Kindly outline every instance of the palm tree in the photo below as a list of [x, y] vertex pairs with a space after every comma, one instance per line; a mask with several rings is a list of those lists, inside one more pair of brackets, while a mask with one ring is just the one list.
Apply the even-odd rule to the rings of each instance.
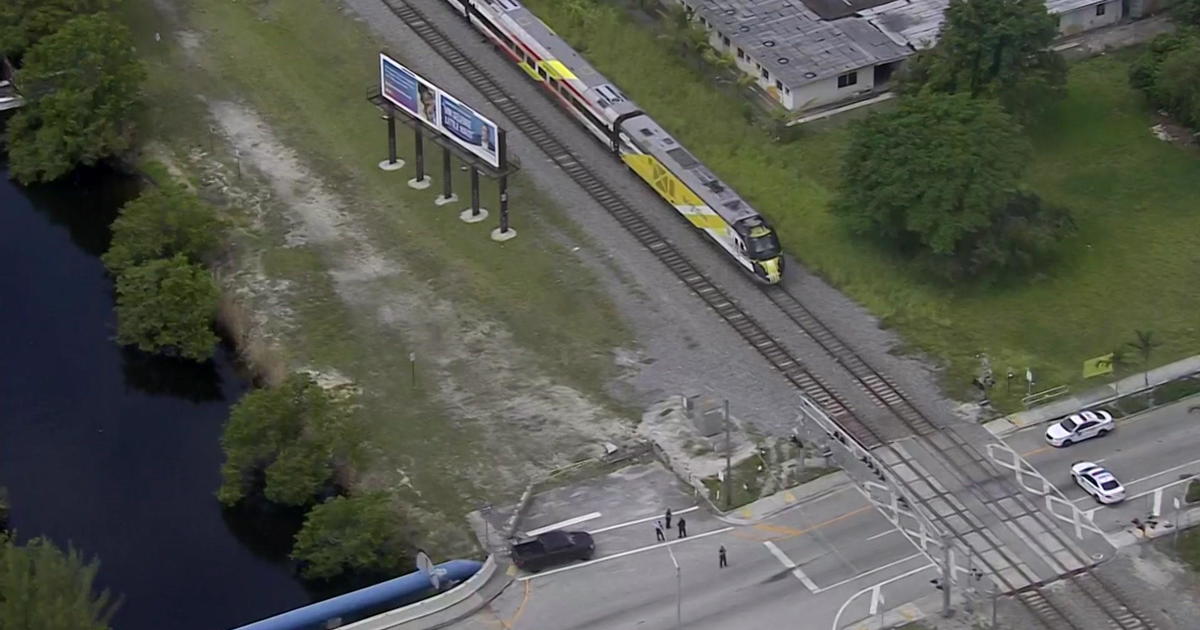
[[1112, 367], [1114, 378], [1113, 383], [1114, 391], [1114, 395], [1119, 395], [1119, 381], [1120, 383], [1119, 371], [1123, 368], [1129, 365], [1124, 348], [1118, 347], [1111, 352], [1109, 358], [1100, 360], [1096, 363], [1100, 366]]
[[1136, 340], [1127, 344], [1141, 356], [1145, 383], [1145, 388], [1149, 387], [1148, 365], [1152, 352], [1161, 345], [1161, 341], [1153, 339], [1153, 331], [1147, 331], [1135, 330]]

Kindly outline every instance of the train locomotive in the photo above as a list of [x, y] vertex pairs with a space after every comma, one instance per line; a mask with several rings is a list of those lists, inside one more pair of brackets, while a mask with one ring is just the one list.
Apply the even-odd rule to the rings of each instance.
[[718, 178], [539, 19], [516, 0], [445, 0], [551, 95], [594, 136], [604, 144], [693, 225], [712, 239], [731, 257], [763, 284], [777, 284], [783, 275], [784, 263], [778, 236], [767, 220]]

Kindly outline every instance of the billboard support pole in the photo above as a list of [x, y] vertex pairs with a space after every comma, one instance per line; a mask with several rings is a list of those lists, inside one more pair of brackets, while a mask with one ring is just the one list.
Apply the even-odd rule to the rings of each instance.
[[414, 143], [415, 159], [416, 177], [408, 181], [408, 185], [412, 188], [420, 190], [428, 188], [431, 184], [431, 179], [426, 175], [424, 165], [424, 147], [422, 130], [420, 125], [414, 125]]
[[396, 136], [396, 120], [394, 107], [389, 104], [386, 109], [386, 113], [384, 117], [387, 122], [388, 146], [388, 159], [380, 162], [379, 167], [386, 171], [392, 171], [400, 169], [404, 166], [404, 162], [397, 159]]
[[491, 232], [491, 238], [496, 241], [506, 241], [516, 236], [516, 230], [510, 229], [508, 219], [508, 195], [507, 188], [508, 176], [506, 173], [500, 175], [498, 179], [499, 195], [499, 227]]
[[443, 193], [433, 202], [437, 205], [440, 206], [457, 201], [457, 197], [452, 188], [452, 177], [451, 152], [448, 147], [443, 146], [442, 160], [443, 180]]
[[479, 177], [479, 172], [477, 168], [472, 165], [470, 171], [471, 206], [460, 214], [460, 219], [468, 223], [475, 223], [486, 219], [488, 212], [484, 209], [480, 208]]
[[516, 236], [516, 231], [509, 228], [508, 205], [508, 193], [507, 189], [508, 179], [508, 166], [507, 153], [506, 130], [497, 127], [497, 154], [500, 171], [498, 179], [499, 199], [499, 228], [492, 231], [491, 236], [493, 240], [501, 242], [506, 241]]

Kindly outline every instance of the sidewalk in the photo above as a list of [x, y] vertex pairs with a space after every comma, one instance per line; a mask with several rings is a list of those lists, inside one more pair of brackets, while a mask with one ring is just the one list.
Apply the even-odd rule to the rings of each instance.
[[[984, 423], [985, 428], [998, 437], [1003, 437], [1013, 432], [1059, 418], [1082, 409], [1106, 404], [1119, 398], [1139, 393], [1179, 378], [1200, 372], [1200, 355], [1196, 355], [1151, 370], [1122, 378], [1116, 382], [1060, 399], [1025, 411], [1017, 412], [1006, 417]], [[1149, 387], [1146, 386], [1146, 374], [1149, 374]]]
[[825, 496], [851, 485], [851, 481], [841, 469], [801, 485], [781, 491], [725, 513], [715, 512], [714, 516], [724, 522], [734, 525], [753, 525], [786, 510]]

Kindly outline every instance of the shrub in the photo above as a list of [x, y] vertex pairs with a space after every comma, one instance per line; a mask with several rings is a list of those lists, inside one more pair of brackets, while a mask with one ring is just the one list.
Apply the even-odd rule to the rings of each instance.
[[117, 279], [117, 310], [118, 322], [117, 341], [122, 344], [133, 345], [144, 351], [175, 355], [199, 361], [210, 359], [218, 339], [211, 328], [217, 310], [218, 290], [208, 271], [188, 261], [182, 253], [172, 258], [157, 260], [126, 268]]
[[1200, 502], [1200, 481], [1191, 480], [1188, 485], [1185, 497], [1185, 502], [1192, 503]]
[[1200, 380], [1192, 378], [1186, 378], [1173, 381], [1156, 387], [1153, 392], [1153, 398], [1156, 404], [1162, 404], [1172, 402], [1195, 394], [1200, 393]]
[[395, 573], [403, 567], [407, 555], [397, 523], [395, 511], [386, 495], [377, 493], [354, 497], [339, 496], [314, 507], [309, 512], [301, 529], [296, 535], [292, 558], [300, 562], [302, 575], [309, 579], [328, 579], [350, 571], [366, 571], [378, 573]]
[[348, 398], [325, 389], [305, 374], [293, 374], [278, 387], [255, 390], [246, 394], [232, 409], [221, 440], [226, 459], [222, 467], [223, 482], [217, 496], [224, 505], [231, 506], [239, 502], [261, 482], [264, 497], [271, 501], [286, 505], [307, 505], [333, 489], [335, 472], [348, 467], [358, 456], [360, 433], [353, 406]]
[[202, 201], [178, 184], [168, 183], [148, 190], [121, 208], [119, 215], [112, 225], [112, 240], [109, 251], [101, 258], [112, 274], [118, 275], [126, 268], [159, 258], [168, 258], [182, 253], [192, 263], [207, 263], [219, 245], [221, 225], [212, 207]]

